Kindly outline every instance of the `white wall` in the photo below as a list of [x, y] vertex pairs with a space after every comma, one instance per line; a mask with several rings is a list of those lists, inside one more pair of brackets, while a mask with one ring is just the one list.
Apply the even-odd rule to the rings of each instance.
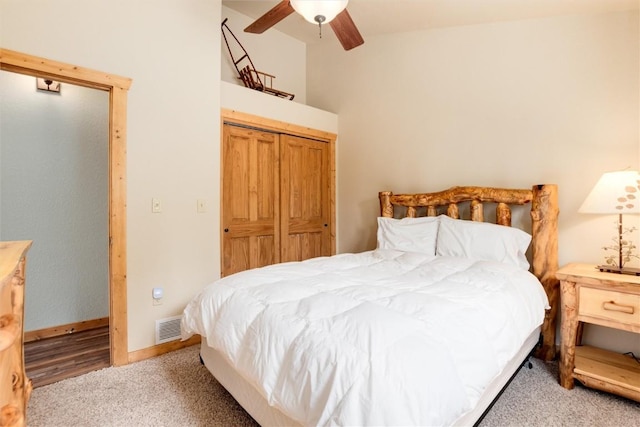
[[[295, 95], [293, 102], [302, 104], [306, 104], [306, 44], [290, 37], [282, 33], [275, 28], [270, 29], [261, 34], [246, 33], [243, 29], [253, 22], [252, 19], [233, 10], [223, 6], [221, 20], [228, 18], [227, 25], [247, 51], [257, 70], [276, 76], [271, 85], [275, 88]], [[226, 43], [221, 38], [221, 77], [223, 81], [244, 87], [238, 78], [236, 70], [230, 57]], [[236, 45], [231, 36], [230, 43], [236, 61], [242, 56], [237, 54]]]
[[107, 92], [67, 84], [63, 84], [60, 93], [37, 92], [34, 77], [2, 71], [0, 75], [0, 190], [1, 240], [34, 240], [28, 259], [29, 284], [25, 290], [25, 327], [27, 331], [109, 316], [108, 281], [108, 116], [109, 96]]
[[[580, 204], [603, 172], [639, 166], [639, 54], [638, 11], [584, 16], [570, 16], [476, 25], [368, 38], [364, 45], [346, 53], [338, 45], [308, 45], [307, 97], [309, 104], [339, 114], [338, 179], [338, 252], [359, 251], [375, 247], [375, 218], [379, 211], [377, 194], [381, 189], [402, 192], [438, 191], [454, 185], [525, 187], [540, 183], [558, 183], [560, 201], [559, 262], [603, 262], [602, 248], [616, 232], [611, 226], [615, 218], [577, 214]], [[637, 353], [640, 343], [628, 336], [605, 344], [628, 352], [631, 341]], [[603, 340], [615, 334], [605, 333]]]
[[312, 107], [293, 102], [230, 83], [221, 82], [221, 107], [227, 109], [241, 112], [313, 129], [320, 130], [337, 134], [338, 130], [338, 115]]
[[[188, 301], [200, 288], [220, 275], [219, 232], [219, 155], [220, 126], [219, 113], [220, 67], [220, 0], [87, 0], [83, 1], [59, 0], [53, 5], [47, 0], [0, 0], [0, 38], [2, 47], [131, 78], [133, 82], [128, 97], [127, 174], [127, 279], [129, 352], [155, 345], [154, 324], [156, 319], [180, 314]], [[164, 286], [165, 297], [162, 305], [153, 307], [151, 293], [153, 286]], [[151, 214], [151, 197], [162, 199], [163, 213]], [[196, 214], [196, 201], [199, 197], [207, 201], [207, 213]]]

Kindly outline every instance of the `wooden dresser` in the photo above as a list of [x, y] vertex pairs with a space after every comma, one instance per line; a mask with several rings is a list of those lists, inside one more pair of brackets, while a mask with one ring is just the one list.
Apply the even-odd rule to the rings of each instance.
[[0, 426], [21, 426], [26, 425], [26, 407], [32, 388], [31, 381], [27, 378], [24, 367], [23, 330], [25, 270], [26, 254], [31, 245], [31, 241], [17, 241], [15, 242], [0, 242]]

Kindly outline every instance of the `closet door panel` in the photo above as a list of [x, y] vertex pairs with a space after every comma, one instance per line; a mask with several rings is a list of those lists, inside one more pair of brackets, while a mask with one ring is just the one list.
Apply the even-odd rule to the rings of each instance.
[[228, 272], [224, 275], [230, 274], [233, 272], [242, 271], [250, 268], [249, 251], [250, 253], [250, 241], [249, 237], [242, 238], [238, 237], [235, 237], [228, 240], [224, 255], [226, 268]]
[[329, 201], [329, 189], [328, 144], [324, 142], [287, 135], [281, 135], [281, 215], [282, 243], [281, 258], [282, 262], [295, 261], [331, 254], [329, 220], [330, 222]]
[[[306, 199], [307, 204], [306, 211], [309, 218], [320, 221], [324, 221], [327, 211], [328, 182], [326, 169], [327, 153], [328, 144], [322, 143], [317, 143], [318, 147], [311, 147], [307, 152], [307, 159], [308, 177], [307, 190], [308, 194], [312, 196]], [[321, 195], [321, 197], [312, 197], [314, 195]]]
[[229, 209], [230, 219], [234, 222], [249, 221], [250, 217], [249, 192], [249, 180], [251, 139], [239, 137], [232, 135], [228, 145], [228, 150], [225, 157], [225, 207]]
[[283, 257], [282, 262], [293, 261], [298, 261], [324, 255], [323, 248], [323, 241], [325, 238], [323, 233], [313, 233], [307, 232], [305, 233], [290, 233], [286, 238], [286, 243], [283, 243], [283, 247], [287, 248], [286, 254], [283, 253]]
[[240, 271], [275, 263], [280, 261], [279, 190], [279, 138], [277, 134], [239, 127], [224, 125], [223, 132], [222, 220], [223, 242], [222, 276]]
[[279, 160], [275, 149], [277, 144], [271, 141], [261, 141], [257, 147], [257, 157], [256, 161], [257, 167], [257, 172], [255, 175], [257, 182], [255, 182], [256, 189], [255, 193], [257, 209], [257, 218], [261, 220], [266, 220], [272, 222], [277, 218], [278, 204], [279, 199], [278, 195], [279, 189]]

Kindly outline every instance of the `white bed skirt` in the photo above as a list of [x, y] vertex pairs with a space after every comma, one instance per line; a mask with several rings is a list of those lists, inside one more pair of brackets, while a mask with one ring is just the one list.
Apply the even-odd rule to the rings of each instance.
[[[208, 346], [203, 336], [200, 353], [205, 365], [218, 381], [261, 426], [296, 426], [301, 424], [290, 418], [277, 409], [269, 405], [260, 393], [241, 377], [218, 351]], [[493, 379], [480, 399], [476, 407], [471, 411], [465, 414], [454, 423], [455, 426], [469, 426], [475, 424], [514, 374], [520, 367], [527, 356], [533, 349], [539, 340], [540, 328], [538, 328], [531, 333], [520, 350], [508, 363], [502, 373]]]
[[213, 374], [216, 379], [235, 399], [251, 416], [255, 420], [263, 427], [270, 426], [301, 426], [299, 422], [295, 421], [288, 417], [276, 408], [270, 406], [264, 397], [252, 386], [240, 376], [221, 354], [216, 350], [208, 346], [206, 342], [206, 338], [202, 337], [200, 355], [208, 370]]

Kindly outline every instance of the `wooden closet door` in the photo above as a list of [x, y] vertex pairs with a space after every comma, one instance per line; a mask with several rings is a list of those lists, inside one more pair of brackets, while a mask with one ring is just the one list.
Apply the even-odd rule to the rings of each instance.
[[222, 275], [225, 276], [236, 272], [280, 262], [279, 169], [279, 138], [277, 134], [224, 124], [223, 132], [222, 221], [223, 250]]
[[329, 143], [287, 135], [281, 135], [281, 246], [281, 262], [298, 261], [314, 257], [331, 255], [330, 227], [329, 174]]

